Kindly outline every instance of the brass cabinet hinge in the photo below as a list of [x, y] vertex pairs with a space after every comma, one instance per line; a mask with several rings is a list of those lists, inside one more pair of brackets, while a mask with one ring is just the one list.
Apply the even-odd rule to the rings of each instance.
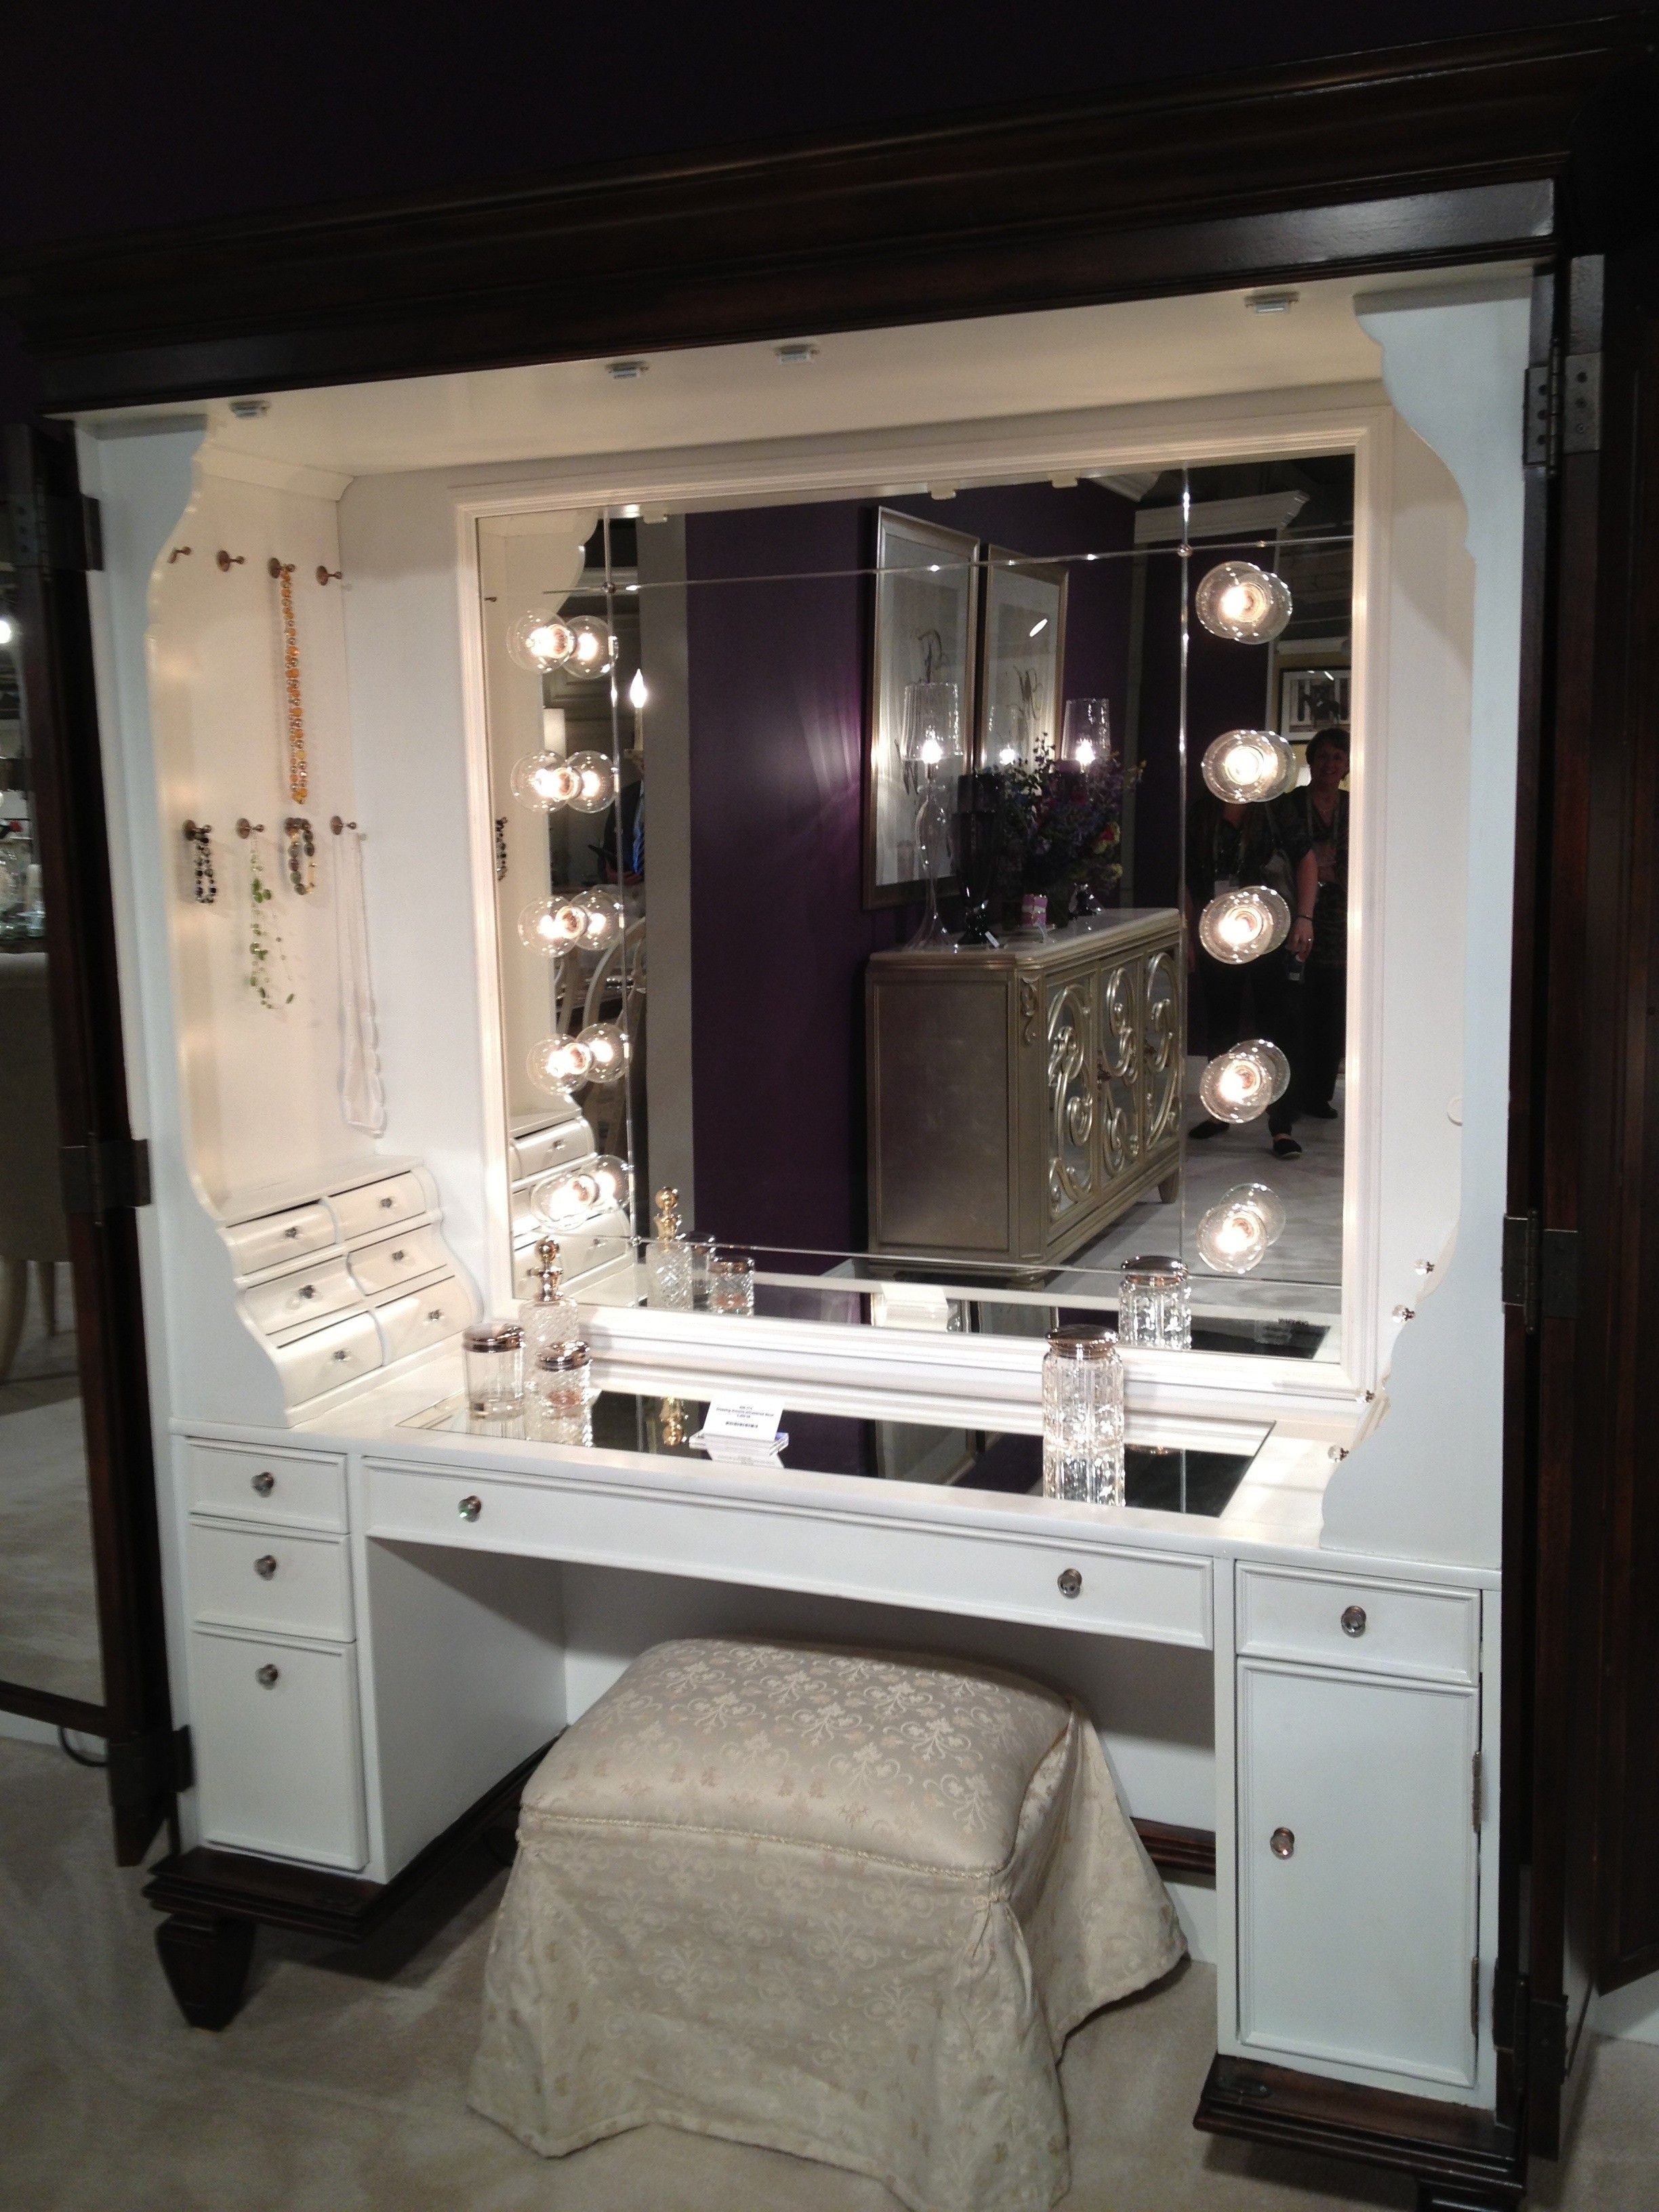
[[89, 1216], [100, 1227], [108, 1211], [142, 1207], [152, 1202], [148, 1142], [127, 1139], [90, 1139], [84, 1145], [61, 1147], [60, 1170], [64, 1208], [67, 1214]]
[[102, 569], [103, 564], [101, 517], [97, 501], [85, 495], [69, 496], [27, 490], [10, 493], [0, 505], [0, 556], [16, 568], [42, 568], [83, 573]]

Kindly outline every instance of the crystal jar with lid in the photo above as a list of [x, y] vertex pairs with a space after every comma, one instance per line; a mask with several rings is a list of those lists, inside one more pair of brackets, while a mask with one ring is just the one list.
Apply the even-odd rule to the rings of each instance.
[[1060, 1328], [1050, 1334], [1042, 1367], [1043, 1442], [1043, 1493], [1046, 1497], [1091, 1504], [1123, 1504], [1125, 1408], [1123, 1367], [1114, 1334], [1090, 1324]]
[[490, 1319], [471, 1324], [462, 1333], [466, 1395], [470, 1413], [489, 1419], [519, 1412], [523, 1403], [525, 1330], [515, 1319]]
[[588, 1346], [579, 1340], [547, 1346], [540, 1352], [532, 1375], [532, 1388], [547, 1409], [555, 1413], [580, 1414], [589, 1406], [593, 1394], [591, 1355]]
[[708, 1308], [712, 1314], [744, 1317], [751, 1316], [755, 1310], [755, 1261], [752, 1253], [718, 1249], [710, 1260], [708, 1271]]
[[532, 1295], [520, 1307], [520, 1320], [524, 1331], [526, 1377], [532, 1380], [540, 1352], [554, 1346], [579, 1340], [581, 1332], [576, 1304], [562, 1293], [558, 1242], [550, 1237], [540, 1239], [536, 1245]]
[[1121, 1345], [1162, 1349], [1189, 1349], [1191, 1341], [1190, 1285], [1188, 1269], [1180, 1259], [1171, 1255], [1146, 1255], [1125, 1260], [1121, 1265], [1117, 1335]]

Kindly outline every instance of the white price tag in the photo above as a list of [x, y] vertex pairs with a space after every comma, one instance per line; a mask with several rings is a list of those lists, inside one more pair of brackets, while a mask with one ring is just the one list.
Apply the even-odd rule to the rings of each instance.
[[708, 1405], [701, 1433], [706, 1438], [757, 1443], [770, 1447], [780, 1432], [783, 1404], [738, 1400], [714, 1400]]

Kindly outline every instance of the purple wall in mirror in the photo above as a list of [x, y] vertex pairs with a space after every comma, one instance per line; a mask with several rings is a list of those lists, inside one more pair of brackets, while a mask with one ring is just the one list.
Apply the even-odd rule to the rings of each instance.
[[[686, 524], [692, 866], [694, 1135], [699, 1231], [730, 1242], [835, 1252], [861, 1247], [865, 1232], [863, 969], [871, 951], [904, 940], [915, 920], [908, 910], [861, 908], [862, 774], [869, 660], [874, 503], [848, 501], [691, 515]], [[1034, 557], [1125, 551], [1133, 540], [1133, 507], [1098, 486], [968, 491], [948, 501], [905, 498], [885, 503]], [[1119, 557], [1073, 567], [1063, 693], [1108, 696], [1120, 732], [1127, 699], [1131, 562]]]

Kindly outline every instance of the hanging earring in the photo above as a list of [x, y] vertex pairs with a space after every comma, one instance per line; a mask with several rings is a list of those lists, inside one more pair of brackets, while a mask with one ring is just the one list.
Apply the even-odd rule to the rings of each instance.
[[197, 903], [210, 906], [216, 899], [217, 889], [210, 848], [210, 826], [186, 821], [183, 827], [183, 834], [193, 848], [193, 895]]
[[298, 896], [307, 896], [315, 886], [315, 837], [308, 818], [296, 816], [287, 818], [284, 825], [287, 839], [287, 870], [291, 886]]

